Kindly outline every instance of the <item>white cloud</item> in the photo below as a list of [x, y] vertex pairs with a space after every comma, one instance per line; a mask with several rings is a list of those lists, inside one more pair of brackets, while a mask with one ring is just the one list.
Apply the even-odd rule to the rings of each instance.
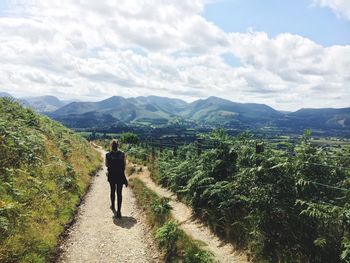
[[314, 3], [323, 7], [327, 7], [329, 8], [338, 15], [345, 18], [345, 19], [350, 20], [350, 1], [348, 0], [314, 0]]
[[[332, 46], [326, 48], [306, 38], [286, 33], [270, 38], [265, 32], [227, 33], [201, 16], [206, 1], [144, 0], [103, 1], [89, 0], [79, 1], [61, 0], [48, 1], [36, 0], [36, 4], [14, 9], [10, 17], [0, 17], [0, 90], [26, 95], [55, 94], [63, 98], [98, 99], [113, 95], [129, 96], [144, 95], [159, 95], [192, 99], [214, 95], [238, 101], [266, 103], [281, 109], [296, 109], [302, 107], [321, 107], [325, 106], [342, 107], [349, 106], [350, 96], [349, 86], [350, 46]], [[231, 53], [240, 60], [242, 66], [232, 67], [225, 62], [221, 55]]]

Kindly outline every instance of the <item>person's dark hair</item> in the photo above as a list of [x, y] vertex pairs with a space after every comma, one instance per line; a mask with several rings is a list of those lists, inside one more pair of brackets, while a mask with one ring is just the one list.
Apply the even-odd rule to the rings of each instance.
[[118, 146], [119, 146], [118, 140], [112, 140], [111, 145], [112, 152], [113, 151], [117, 151], [118, 150]]

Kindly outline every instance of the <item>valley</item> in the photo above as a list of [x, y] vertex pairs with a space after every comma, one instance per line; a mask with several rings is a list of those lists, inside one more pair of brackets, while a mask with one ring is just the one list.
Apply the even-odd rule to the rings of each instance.
[[[227, 258], [235, 258], [240, 262], [272, 262], [295, 259], [299, 262], [338, 262], [349, 253], [346, 227], [348, 227], [349, 139], [335, 136], [313, 136], [311, 129], [304, 131], [302, 136], [297, 133], [278, 134], [258, 133], [268, 128], [241, 130], [200, 121], [205, 114], [200, 112], [212, 106], [202, 101], [188, 111], [179, 110], [179, 115], [196, 117], [196, 121], [173, 115], [180, 123], [163, 125], [139, 123], [135, 120], [122, 120], [119, 131], [107, 126], [104, 130], [97, 127], [93, 117], [97, 118], [107, 110], [120, 114], [115, 108], [115, 98], [103, 103], [78, 103], [80, 109], [95, 109], [85, 113], [74, 112], [75, 117], [86, 114], [88, 121], [87, 128], [75, 128], [76, 133], [44, 115], [38, 114], [20, 101], [9, 98], [0, 98], [0, 150], [1, 172], [4, 176], [0, 182], [0, 230], [6, 238], [0, 242], [0, 259], [5, 262], [29, 262], [49, 262], [58, 258], [59, 262], [83, 262], [88, 261], [109, 262], [116, 242], [121, 239], [129, 246], [136, 246], [141, 255], [130, 250], [122, 255], [126, 262], [176, 262], [181, 259], [192, 263], [213, 262]], [[108, 189], [105, 178], [105, 170], [100, 171], [97, 177], [91, 178], [103, 163], [101, 156], [106, 152], [96, 148], [96, 143], [108, 150], [111, 138], [118, 138], [128, 159], [127, 171], [132, 189], [126, 189], [125, 217], [119, 222], [108, 209]], [[264, 118], [273, 118], [287, 113], [277, 113], [271, 108], [259, 105], [257, 110], [246, 110], [247, 105], [237, 105], [246, 119], [255, 118], [259, 111], [264, 112]], [[60, 243], [60, 236], [70, 222], [74, 222], [64, 243]], [[324, 120], [340, 113], [337, 109], [322, 111]], [[74, 102], [46, 115], [61, 113], [65, 116]], [[314, 110], [306, 110], [310, 123], [317, 123]], [[236, 117], [227, 113], [230, 102], [224, 101], [225, 112], [222, 117]], [[81, 199], [85, 200], [79, 209], [78, 215], [73, 216]], [[92, 187], [86, 198], [82, 199], [91, 183]], [[144, 110], [151, 109], [143, 102], [139, 102]], [[218, 98], [208, 98], [214, 102], [223, 101]], [[27, 206], [29, 213], [24, 213], [23, 208]], [[24, 249], [25, 244], [30, 244], [29, 249]], [[148, 231], [149, 227], [153, 229], [151, 236]], [[90, 145], [86, 139], [95, 142]]]
[[[350, 108], [334, 109], [303, 109], [293, 112], [282, 112], [263, 104], [249, 103], [239, 103], [216, 97], [211, 97], [188, 103], [182, 100], [155, 96], [128, 98], [114, 96], [104, 100], [95, 102], [72, 102], [62, 101], [52, 96], [39, 97], [18, 99], [22, 104], [61, 122], [68, 127], [81, 132], [119, 133], [132, 132], [139, 134], [144, 138], [151, 137], [157, 137], [165, 135], [189, 136], [193, 134], [212, 131], [218, 128], [225, 128], [230, 135], [235, 135], [247, 131], [261, 137], [272, 137], [287, 135], [296, 137], [302, 135], [305, 130], [311, 129], [314, 136], [323, 137], [333, 137], [350, 138]], [[12, 95], [0, 92], [0, 97]]]

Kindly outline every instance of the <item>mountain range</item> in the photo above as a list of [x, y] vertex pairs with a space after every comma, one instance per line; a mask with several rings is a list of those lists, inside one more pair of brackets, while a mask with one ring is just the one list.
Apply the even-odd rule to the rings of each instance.
[[[250, 129], [284, 129], [301, 132], [306, 129], [329, 131], [338, 131], [345, 135], [350, 134], [350, 108], [335, 109], [331, 108], [315, 109], [303, 109], [293, 112], [286, 112], [278, 111], [265, 104], [247, 103], [239, 103], [216, 97], [210, 97], [206, 99], [200, 99], [190, 103], [177, 99], [155, 96], [127, 98], [119, 96], [114, 96], [104, 100], [95, 102], [70, 102], [62, 101], [53, 96], [43, 96], [39, 97], [23, 98], [19, 99], [24, 105], [32, 107], [39, 112], [44, 113], [53, 118], [72, 128], [90, 128], [114, 126], [122, 126], [131, 124], [146, 125], [163, 125], [176, 124], [203, 125], [215, 127], [228, 127], [241, 130]], [[0, 97], [11, 94], [0, 93]]]
[[22, 105], [33, 108], [35, 110], [40, 113], [51, 112], [56, 110], [65, 105], [69, 103], [69, 101], [63, 101], [58, 99], [57, 97], [48, 95], [44, 96], [30, 97], [16, 98], [10, 94], [6, 92], [0, 92], [0, 97], [9, 97], [14, 99], [20, 102]]

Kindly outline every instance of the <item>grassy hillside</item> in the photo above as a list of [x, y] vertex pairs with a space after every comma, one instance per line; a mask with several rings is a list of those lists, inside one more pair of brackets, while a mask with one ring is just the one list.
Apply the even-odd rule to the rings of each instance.
[[290, 119], [294, 126], [299, 126], [309, 128], [326, 127], [330, 129], [340, 129], [349, 130], [350, 126], [350, 108], [334, 109], [328, 109], [302, 109], [288, 115], [289, 121]]
[[350, 117], [350, 108], [334, 109], [304, 109], [294, 112], [284, 112], [278, 111], [265, 104], [247, 103], [239, 103], [213, 96], [206, 99], [200, 99], [190, 103], [176, 99], [154, 96], [130, 98], [115, 96], [98, 102], [75, 102], [64, 106], [53, 112], [47, 114], [54, 119], [59, 121], [68, 127], [115, 131], [122, 126], [132, 129], [136, 126], [169, 127], [177, 123], [187, 127], [192, 125], [192, 128], [207, 127], [216, 128], [223, 127], [240, 131], [255, 130], [259, 133], [280, 134], [302, 134], [304, 130], [312, 129], [315, 135], [328, 136], [349, 137]]
[[58, 238], [73, 215], [77, 203], [86, 190], [90, 180], [90, 176], [98, 169], [101, 162], [100, 156], [87, 141], [58, 123], [22, 107], [17, 103], [7, 99], [0, 98], [0, 237], [0, 262], [46, 262], [53, 256]]
[[85, 128], [98, 127], [102, 128], [104, 127], [108, 127], [112, 126], [112, 125], [121, 127], [126, 125], [124, 124], [109, 114], [105, 114], [97, 112], [86, 112], [88, 113], [80, 114], [71, 114], [60, 116], [55, 117], [55, 121], [56, 120], [62, 123], [68, 127], [81, 128]]
[[[164, 108], [169, 109], [174, 107], [174, 112], [178, 102], [176, 100], [166, 108], [162, 103], [155, 103], [153, 104], [151, 99], [147, 97], [129, 98], [127, 99], [119, 96], [115, 96], [99, 102], [75, 102], [67, 105], [59, 109], [51, 114], [52, 117], [62, 122], [68, 126], [76, 128], [76, 119], [78, 118], [83, 120], [86, 119], [85, 114], [90, 114], [90, 120], [92, 123], [99, 123], [101, 119], [96, 116], [92, 116], [93, 113], [107, 116], [111, 116], [114, 120], [109, 119], [109, 124], [114, 125], [120, 123], [120, 121], [125, 122], [129, 122], [134, 121], [142, 123], [155, 123], [166, 124], [171, 117], [171, 114], [162, 109]], [[167, 101], [173, 101], [170, 99], [165, 99]], [[94, 128], [100, 126], [95, 124]], [[79, 127], [83, 127], [81, 123]], [[84, 125], [89, 126], [90, 124]]]

